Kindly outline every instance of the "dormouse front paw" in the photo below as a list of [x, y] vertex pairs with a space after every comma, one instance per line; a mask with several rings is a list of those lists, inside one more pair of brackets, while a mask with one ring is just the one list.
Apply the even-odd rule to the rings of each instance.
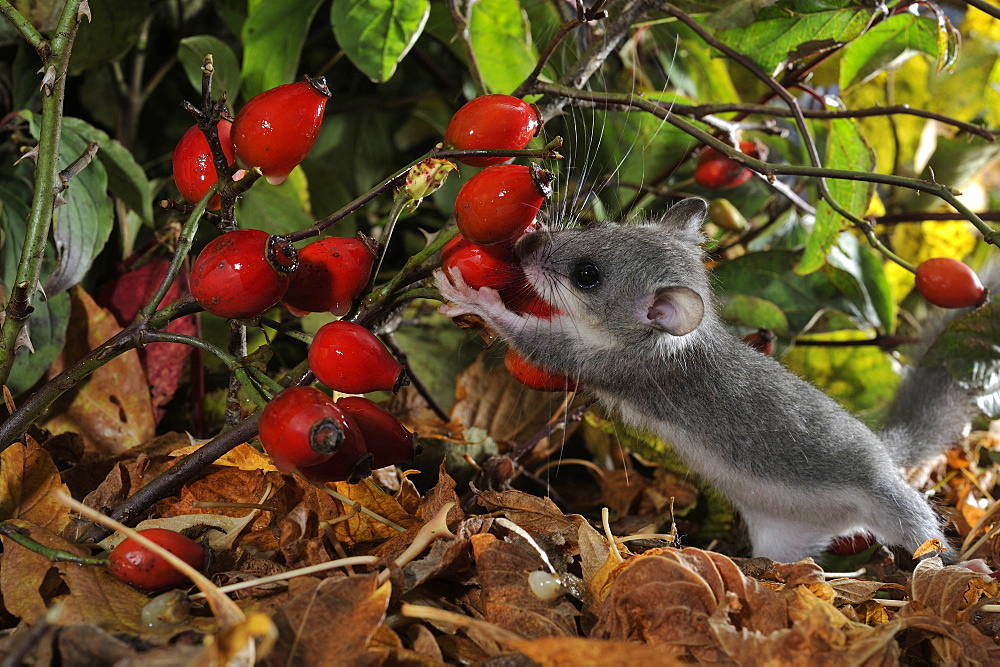
[[439, 312], [449, 317], [455, 317], [463, 315], [476, 315], [487, 321], [498, 319], [509, 312], [503, 302], [498, 292], [491, 288], [486, 287], [475, 289], [468, 285], [457, 268], [453, 268], [448, 272], [439, 268], [434, 273], [435, 284], [442, 296], [447, 302], [439, 308]]

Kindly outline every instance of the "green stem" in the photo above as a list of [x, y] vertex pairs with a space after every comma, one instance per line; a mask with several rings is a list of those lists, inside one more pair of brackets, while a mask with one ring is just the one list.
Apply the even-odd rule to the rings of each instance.
[[[652, 100], [625, 94], [611, 94], [578, 90], [552, 84], [540, 83], [531, 91], [553, 95], [559, 95], [611, 108], [634, 109], [650, 112], [700, 141], [731, 157], [751, 169], [768, 177], [776, 175], [796, 175], [813, 177], [818, 179], [831, 178], [861, 181], [906, 188], [935, 195], [950, 204], [975, 226], [984, 236], [986, 242], [995, 245], [1000, 245], [1000, 232], [994, 230], [974, 212], [957, 199], [955, 191], [945, 185], [924, 180], [894, 175], [835, 169], [823, 167], [769, 163], [746, 155], [683, 118], [671, 113], [670, 108]], [[858, 219], [848, 214], [847, 218], [858, 224]]]
[[0, 522], [0, 534], [23, 547], [41, 555], [54, 562], [67, 562], [81, 565], [106, 567], [109, 562], [106, 558], [80, 556], [64, 550], [44, 546], [33, 540], [22, 532], [21, 528], [6, 522]]
[[[43, 97], [41, 126], [34, 177], [35, 188], [21, 255], [10, 298], [6, 306], [6, 317], [0, 330], [0, 383], [6, 383], [15, 359], [19, 336], [29, 320], [35, 295], [39, 287], [41, 271], [55, 204], [55, 196], [61, 186], [58, 173], [63, 107], [70, 52], [79, 25], [78, 12], [82, 0], [67, 0], [53, 39], [48, 49], [40, 48], [34, 34], [28, 33], [25, 38], [41, 53], [46, 52], [41, 69], [55, 72], [55, 79]], [[0, 9], [10, 19], [15, 16], [13, 7], [1, 0]], [[15, 23], [23, 36], [27, 29]]]
[[0, 0], [0, 12], [12, 25], [26, 42], [34, 48], [44, 62], [48, 58], [49, 43], [32, 25], [23, 15], [6, 0]]
[[203, 350], [216, 357], [233, 373], [240, 371], [244, 372], [253, 386], [247, 388], [265, 387], [273, 393], [280, 391], [284, 388], [259, 369], [209, 342], [197, 337], [179, 333], [160, 331], [144, 331], [141, 335], [143, 343], [160, 342], [165, 342], [189, 345]]
[[407, 278], [421, 269], [426, 261], [438, 252], [451, 240], [458, 235], [458, 227], [449, 227], [441, 230], [432, 242], [427, 245], [424, 249], [410, 257], [401, 270], [392, 279], [379, 289], [374, 291], [364, 299], [361, 310], [361, 314], [387, 300], [393, 293], [399, 285], [404, 283]]

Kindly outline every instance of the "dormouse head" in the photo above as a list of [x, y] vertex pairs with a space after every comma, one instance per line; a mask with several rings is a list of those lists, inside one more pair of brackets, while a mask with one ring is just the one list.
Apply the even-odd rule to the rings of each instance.
[[703, 261], [701, 224], [707, 211], [706, 202], [691, 197], [680, 202], [658, 217], [639, 224], [593, 223], [584, 228], [537, 232], [523, 237], [516, 248], [528, 279], [543, 298], [564, 311], [582, 333], [592, 334], [596, 341], [609, 333], [619, 342], [629, 343], [663, 336], [682, 337], [696, 331], [710, 310], [711, 293]]

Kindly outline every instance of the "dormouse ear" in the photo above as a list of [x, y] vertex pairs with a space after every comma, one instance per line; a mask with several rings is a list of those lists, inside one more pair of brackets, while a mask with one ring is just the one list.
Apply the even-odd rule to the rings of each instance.
[[681, 336], [692, 332], [701, 323], [704, 313], [704, 303], [701, 297], [692, 289], [682, 286], [671, 286], [659, 290], [654, 297], [647, 314], [650, 324], [675, 336]]
[[660, 223], [682, 238], [692, 243], [701, 243], [704, 239], [700, 229], [708, 210], [708, 206], [704, 199], [691, 197], [680, 201], [665, 212], [660, 219]]

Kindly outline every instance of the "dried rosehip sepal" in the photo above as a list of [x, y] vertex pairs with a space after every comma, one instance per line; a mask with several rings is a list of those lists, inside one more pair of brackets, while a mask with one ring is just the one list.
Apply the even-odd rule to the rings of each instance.
[[235, 230], [226, 233], [211, 241], [197, 257], [192, 266], [190, 281], [192, 295], [205, 310], [218, 316], [233, 319], [251, 319], [260, 315], [278, 302], [285, 292], [289, 281], [288, 276], [277, 272], [266, 259], [270, 248], [273, 255], [275, 244], [270, 242], [270, 235], [260, 230]]
[[470, 241], [482, 245], [493, 245], [514, 241], [534, 221], [545, 199], [550, 195], [554, 174], [533, 164], [529, 166], [515, 165], [498, 165], [490, 167], [477, 174], [464, 184], [456, 197], [454, 208], [457, 224], [463, 236]]
[[504, 361], [505, 366], [512, 376], [522, 384], [530, 388], [542, 391], [575, 391], [577, 387], [575, 382], [570, 378], [554, 374], [528, 361], [512, 348], [508, 348], [505, 354]]
[[[496, 149], [519, 150], [525, 148], [532, 138], [537, 135], [541, 125], [537, 109], [522, 100], [508, 95], [494, 94], [475, 98], [467, 103], [454, 114], [445, 132], [445, 145], [457, 149]], [[511, 159], [502, 156], [490, 157], [459, 157], [460, 162], [473, 166], [482, 167], [499, 164]]]
[[383, 390], [395, 390], [406, 381], [402, 366], [389, 352], [378, 338], [366, 328], [348, 321], [335, 321], [325, 325], [318, 330], [309, 348], [308, 361], [310, 368], [319, 380], [335, 391], [352, 394], [359, 394]]
[[[752, 175], [752, 171], [723, 153], [709, 147], [704, 150], [699, 157], [696, 167], [694, 177], [695, 182], [705, 187], [716, 189], [729, 189], [734, 188], [746, 182]], [[755, 159], [760, 157], [757, 144], [751, 141], [741, 141], [739, 146], [741, 152]]]
[[314, 144], [320, 130], [324, 112], [330, 93], [322, 76], [294, 83], [281, 85], [256, 95], [241, 108], [233, 122], [232, 135], [236, 156], [241, 164], [248, 168], [258, 167], [270, 184], [277, 185], [283, 182], [291, 171], [304, 159]]
[[328, 311], [339, 317], [346, 314], [350, 309], [354, 300], [364, 291], [370, 278], [376, 256], [371, 247], [357, 238], [326, 237], [308, 244], [299, 251], [299, 266], [292, 276], [282, 302], [294, 313]]
[[774, 342], [776, 339], [774, 332], [766, 328], [760, 328], [758, 331], [750, 333], [743, 337], [743, 342], [759, 352], [769, 355], [773, 355]]
[[988, 296], [987, 291], [974, 271], [964, 263], [951, 258], [932, 258], [921, 263], [916, 270], [916, 289], [926, 300], [940, 307], [951, 308], [975, 307], [983, 304]]
[[299, 474], [312, 481], [320, 483], [345, 481], [352, 484], [357, 483], [371, 475], [373, 455], [368, 452], [364, 433], [352, 415], [348, 412], [335, 405], [338, 412], [338, 424], [342, 430], [343, 440], [334, 455], [315, 465], [297, 467]]
[[510, 245], [505, 244], [485, 246], [471, 242], [462, 235], [458, 235], [442, 248], [442, 266], [448, 273], [453, 268], [457, 268], [468, 285], [474, 289], [488, 287], [499, 290], [506, 287], [523, 278], [519, 263]]
[[376, 469], [400, 463], [412, 459], [416, 451], [416, 440], [414, 434], [405, 428], [395, 417], [375, 403], [363, 397], [348, 396], [338, 399], [335, 404], [354, 419], [364, 436], [366, 447], [373, 456], [372, 468]]
[[[172, 158], [173, 175], [176, 186], [182, 197], [190, 203], [194, 204], [201, 200], [218, 178], [209, 144], [203, 132], [195, 125], [185, 132], [173, 151]], [[231, 136], [231, 122], [222, 118], [218, 124], [218, 134], [223, 153], [230, 165], [234, 158], [234, 148]], [[221, 205], [219, 195], [214, 195], [207, 206], [207, 210], [218, 210]]]
[[[131, 538], [127, 538], [117, 545], [109, 554], [108, 567], [110, 573], [118, 579], [137, 588], [148, 591], [155, 591], [177, 586], [185, 582], [187, 578], [161, 557]], [[206, 557], [205, 549], [199, 544], [181, 534], [174, 531], [160, 528], [151, 528], [137, 532], [166, 549], [196, 569], [200, 569], [204, 566]]]
[[296, 386], [281, 391], [265, 407], [260, 417], [259, 436], [261, 443], [280, 471], [288, 471], [294, 468], [319, 464], [329, 459], [339, 451], [345, 440], [345, 432], [348, 427], [342, 411], [336, 405], [332, 399], [314, 387]]

